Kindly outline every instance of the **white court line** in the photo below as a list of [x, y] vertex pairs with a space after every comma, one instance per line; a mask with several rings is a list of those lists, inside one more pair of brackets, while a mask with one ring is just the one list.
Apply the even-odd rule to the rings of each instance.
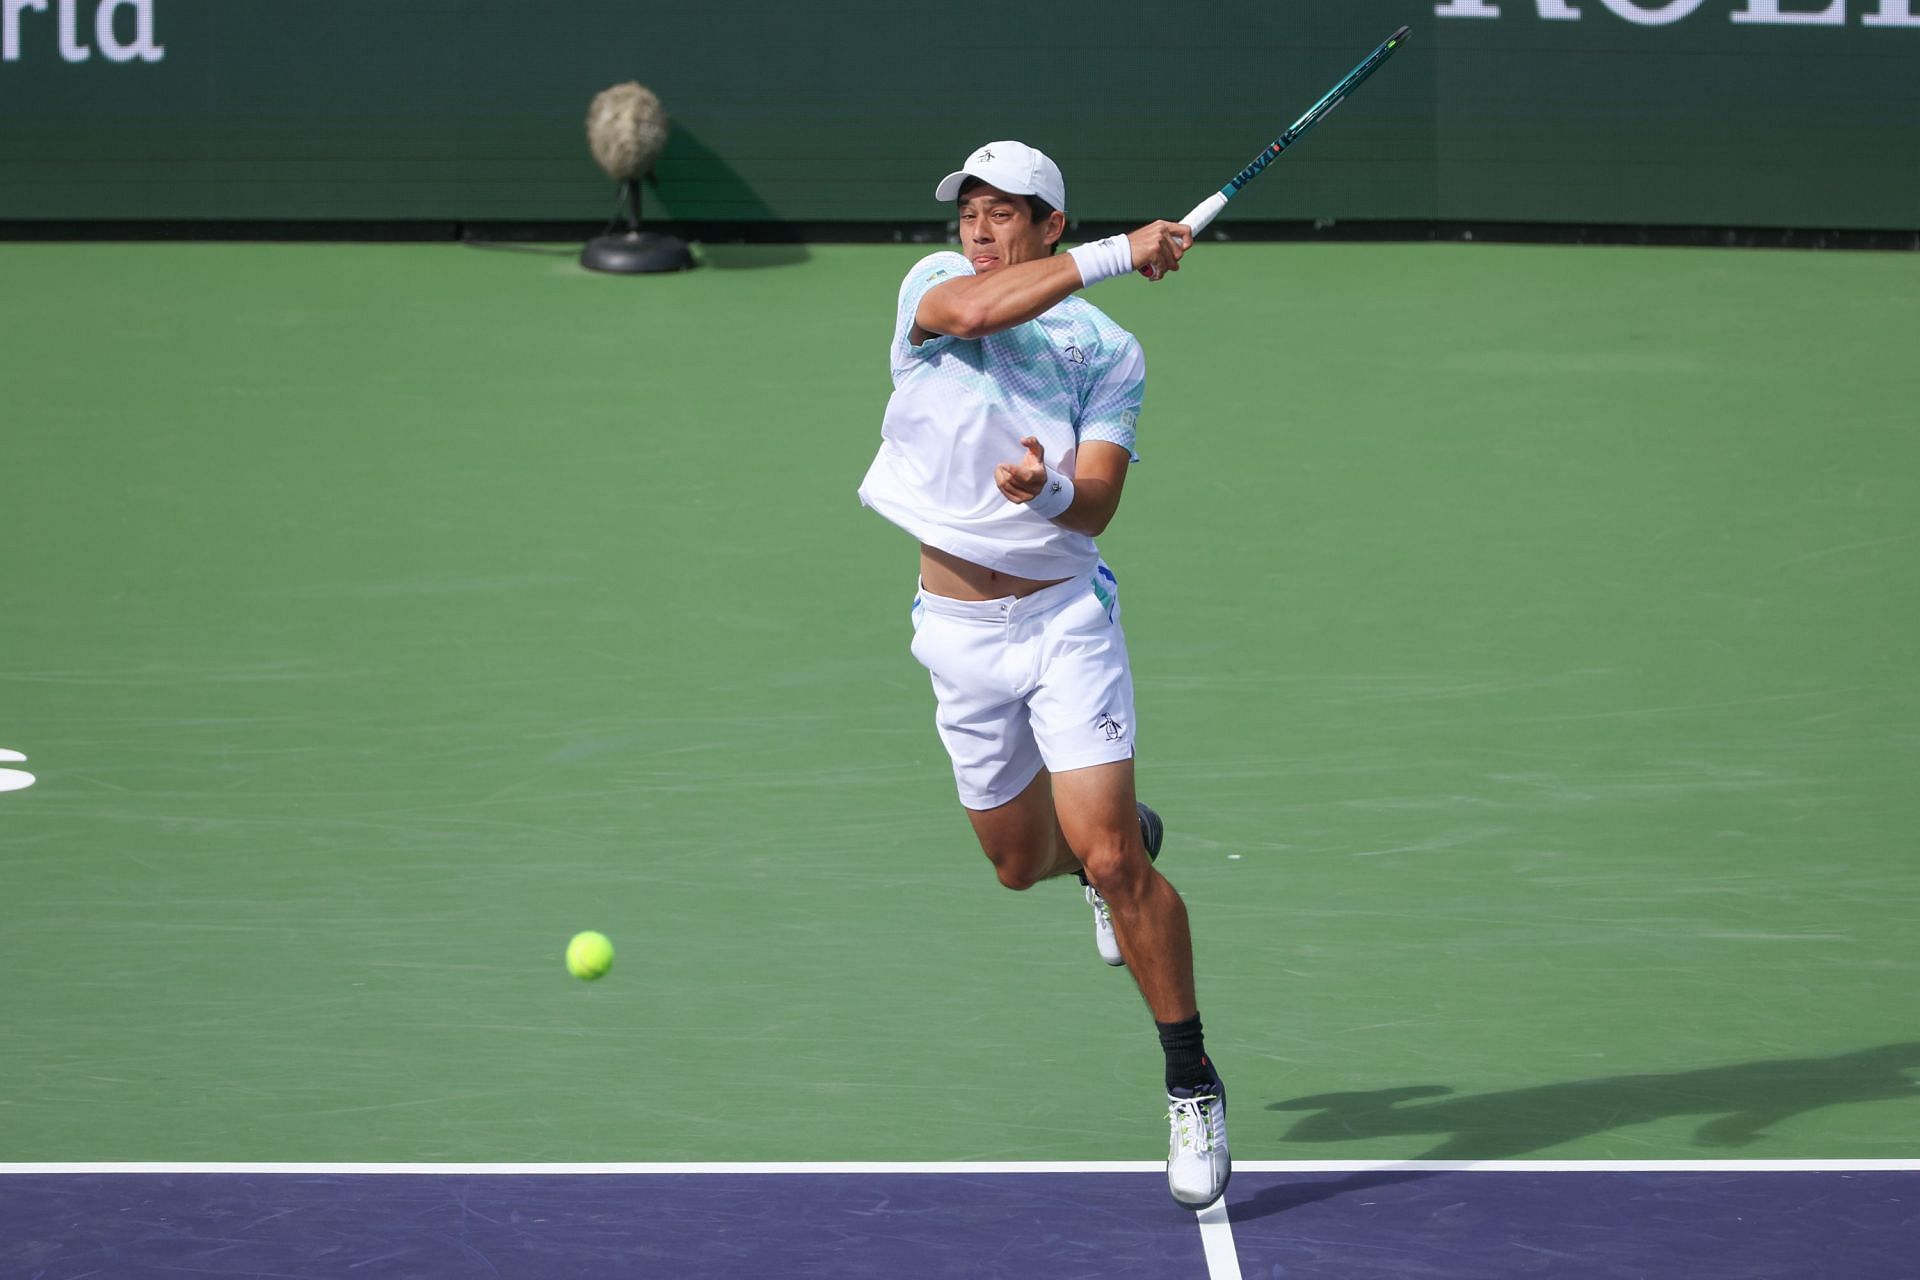
[[[1031, 1161], [1027, 1162], [732, 1162], [490, 1163], [76, 1162], [0, 1163], [0, 1176], [42, 1174], [233, 1174], [485, 1176], [506, 1175], [1003, 1174], [1164, 1173], [1163, 1161]], [[1920, 1171], [1920, 1159], [1797, 1159], [1793, 1160], [1693, 1160], [1609, 1161], [1543, 1160], [1453, 1161], [1401, 1160], [1299, 1161], [1235, 1161], [1237, 1172], [1328, 1173], [1397, 1171], [1420, 1172], [1821, 1172]]]
[[1224, 1197], [1199, 1212], [1197, 1216], [1210, 1280], [1243, 1280]]

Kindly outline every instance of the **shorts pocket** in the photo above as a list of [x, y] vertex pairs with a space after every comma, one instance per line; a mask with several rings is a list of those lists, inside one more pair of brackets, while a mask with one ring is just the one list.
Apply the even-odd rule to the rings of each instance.
[[910, 612], [912, 635], [909, 646], [911, 654], [924, 666], [929, 666], [920, 651], [926, 612], [922, 599], [916, 594]]
[[1106, 614], [1109, 622], [1118, 622], [1119, 590], [1117, 578], [1105, 563], [1101, 562], [1092, 576], [1090, 582], [1092, 593]]

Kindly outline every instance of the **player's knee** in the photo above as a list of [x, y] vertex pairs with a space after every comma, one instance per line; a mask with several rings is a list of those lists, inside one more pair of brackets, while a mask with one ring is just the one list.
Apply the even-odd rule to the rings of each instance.
[[998, 877], [1003, 887], [1016, 891], [1023, 891], [1038, 883], [1038, 878], [1023, 868], [1011, 868], [1005, 865], [996, 867]]
[[1041, 877], [1038, 859], [1019, 853], [996, 853], [988, 850], [988, 856], [1002, 885], [1010, 890], [1021, 891], [1032, 887]]
[[983, 851], [992, 864], [1003, 887], [1016, 891], [1028, 889], [1047, 876], [1051, 850], [1046, 848], [1032, 847], [1025, 841], [1012, 840], [990, 844], [983, 842]]
[[1151, 863], [1142, 852], [1130, 849], [1122, 843], [1108, 847], [1091, 850], [1083, 855], [1083, 867], [1088, 879], [1109, 903], [1129, 903], [1144, 894], [1154, 873]]

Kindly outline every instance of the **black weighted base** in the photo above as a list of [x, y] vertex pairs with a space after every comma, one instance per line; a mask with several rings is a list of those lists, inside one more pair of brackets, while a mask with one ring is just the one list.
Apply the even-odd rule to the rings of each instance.
[[615, 273], [652, 273], [690, 269], [695, 263], [685, 241], [673, 236], [651, 232], [627, 232], [597, 236], [588, 242], [581, 254], [581, 265], [591, 270]]

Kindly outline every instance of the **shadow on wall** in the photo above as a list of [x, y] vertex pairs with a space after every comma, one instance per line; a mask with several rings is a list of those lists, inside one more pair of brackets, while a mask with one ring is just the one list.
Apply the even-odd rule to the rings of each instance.
[[796, 231], [783, 224], [725, 158], [677, 120], [655, 170], [661, 179], [647, 190], [662, 221], [671, 221], [679, 234], [696, 243], [700, 264], [724, 270], [788, 266], [807, 262], [811, 255]]

